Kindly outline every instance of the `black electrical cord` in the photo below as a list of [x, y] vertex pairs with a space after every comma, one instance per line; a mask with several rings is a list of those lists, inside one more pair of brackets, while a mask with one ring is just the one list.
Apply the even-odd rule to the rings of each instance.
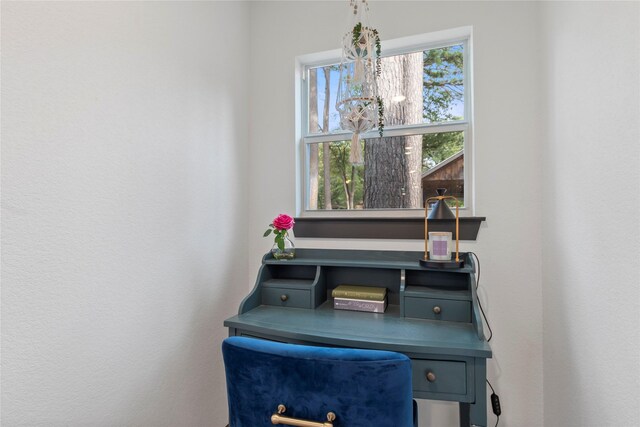
[[[480, 280], [480, 271], [481, 273], [479, 257], [473, 252], [469, 252], [474, 258], [476, 266], [476, 285], [475, 283], [477, 301], [483, 317], [489, 331], [489, 336], [487, 339], [487, 343], [491, 340], [493, 336], [493, 332], [490, 325], [487, 317], [481, 304], [479, 296], [477, 292], [479, 286]], [[492, 391], [490, 398], [493, 411], [496, 416], [496, 422], [494, 427], [497, 427], [499, 422], [501, 411], [501, 407], [499, 399], [493, 387], [487, 378], [486, 380], [487, 384], [488, 384]]]
[[[497, 396], [495, 393], [495, 391], [490, 382], [486, 379], [487, 384], [488, 384], [492, 391], [492, 405], [494, 412], [495, 413], [496, 413], [495, 402], [494, 404], [493, 396]], [[496, 415], [496, 422], [494, 427], [497, 427], [499, 422], [500, 415], [498, 412]], [[499, 401], [498, 404], [498, 411], [500, 411], [499, 405]]]
[[489, 337], [487, 338], [487, 342], [491, 341], [493, 334], [492, 330], [487, 317], [480, 301], [479, 295], [477, 294], [477, 290], [479, 286], [480, 280], [480, 262], [478, 257], [473, 251], [468, 253], [472, 254], [476, 262], [476, 270], [477, 272], [475, 289], [476, 287], [476, 295], [479, 307], [489, 331]]

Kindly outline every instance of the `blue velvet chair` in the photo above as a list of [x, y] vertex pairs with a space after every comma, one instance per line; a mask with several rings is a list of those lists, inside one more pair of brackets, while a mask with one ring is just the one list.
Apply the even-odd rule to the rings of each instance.
[[[321, 425], [339, 427], [417, 427], [417, 413], [412, 396], [412, 381], [410, 360], [404, 355], [394, 352], [352, 349], [316, 347], [281, 343], [243, 337], [231, 337], [223, 341], [222, 348], [226, 374], [229, 409], [229, 427], [263, 427], [272, 426], [272, 416], [278, 413], [279, 404], [285, 407], [273, 420], [284, 419], [283, 425], [291, 425], [285, 418], [294, 418], [317, 422]], [[326, 423], [329, 412], [335, 413], [335, 420]]]

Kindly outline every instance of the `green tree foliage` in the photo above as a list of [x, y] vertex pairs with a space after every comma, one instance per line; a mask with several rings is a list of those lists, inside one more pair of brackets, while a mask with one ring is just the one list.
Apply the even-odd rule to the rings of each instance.
[[[363, 192], [363, 171], [364, 167], [361, 165], [352, 165], [349, 160], [350, 156], [350, 141], [338, 141], [340, 142], [324, 143], [329, 144], [331, 156], [330, 164], [331, 172], [331, 203], [333, 209], [347, 209], [362, 208]], [[320, 181], [319, 206], [322, 210], [325, 206], [324, 187], [324, 182]], [[321, 158], [321, 168], [324, 166]]]
[[460, 119], [451, 112], [451, 106], [457, 101], [462, 101], [464, 96], [463, 61], [463, 52], [460, 45], [424, 51], [424, 80], [423, 89], [424, 117], [427, 122], [437, 122]]
[[463, 132], [450, 132], [446, 133], [439, 133], [423, 135], [422, 145], [423, 149], [423, 173], [450, 157], [462, 150], [464, 146], [464, 136]]

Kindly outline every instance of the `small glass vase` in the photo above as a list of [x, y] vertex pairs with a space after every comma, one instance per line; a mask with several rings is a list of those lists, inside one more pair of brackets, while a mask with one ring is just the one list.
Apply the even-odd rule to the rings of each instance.
[[279, 249], [277, 242], [275, 242], [271, 250], [272, 255], [274, 259], [279, 260], [286, 260], [295, 258], [295, 247], [293, 243], [289, 238], [288, 234], [285, 234], [284, 239], [284, 249]]

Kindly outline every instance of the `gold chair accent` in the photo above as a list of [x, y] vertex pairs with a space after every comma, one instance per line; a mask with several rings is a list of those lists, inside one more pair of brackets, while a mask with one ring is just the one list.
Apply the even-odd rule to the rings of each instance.
[[279, 404], [277, 408], [277, 413], [272, 414], [271, 420], [272, 424], [277, 425], [279, 424], [300, 427], [333, 427], [332, 423], [336, 418], [335, 413], [331, 412], [327, 412], [327, 422], [317, 422], [288, 417], [282, 415], [286, 410], [285, 405]]

